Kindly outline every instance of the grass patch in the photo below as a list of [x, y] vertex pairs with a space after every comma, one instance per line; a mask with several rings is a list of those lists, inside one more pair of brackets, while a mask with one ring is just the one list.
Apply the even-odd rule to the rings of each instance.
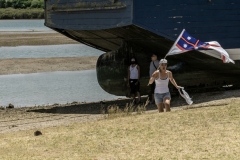
[[107, 107], [106, 108], [103, 104], [101, 107], [101, 113], [106, 115], [105, 119], [106, 118], [115, 118], [120, 117], [131, 116], [135, 114], [141, 114], [145, 113], [146, 109], [146, 105], [147, 106], [149, 102], [148, 98], [146, 102], [141, 104], [135, 105], [135, 101], [133, 101], [129, 103], [128, 102], [124, 108], [122, 108], [117, 105], [111, 105]]
[[6, 8], [0, 8], [0, 19], [43, 19], [44, 17], [44, 9], [40, 8], [26, 9], [22, 9]]
[[115, 118], [113, 118], [87, 123], [77, 123], [72, 125], [47, 128], [40, 130], [44, 134], [38, 137], [34, 136], [34, 130], [15, 132], [3, 134], [0, 135], [0, 159], [77, 159], [144, 159], [222, 159], [238, 159], [240, 152], [240, 101], [228, 105], [199, 108], [187, 110], [178, 110], [166, 113], [137, 114]]

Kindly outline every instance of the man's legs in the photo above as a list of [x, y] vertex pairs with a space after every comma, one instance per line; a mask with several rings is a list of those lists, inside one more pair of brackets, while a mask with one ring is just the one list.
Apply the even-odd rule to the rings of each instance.
[[137, 81], [137, 85], [135, 85], [136, 89], [135, 87], [136, 91], [136, 93], [138, 98], [138, 102], [136, 103], [140, 103], [141, 99], [140, 90], [140, 83], [141, 82]]
[[140, 92], [137, 92], [138, 100], [138, 104], [141, 100]]
[[151, 103], [154, 104], [155, 100], [154, 95], [153, 93], [152, 96]]
[[134, 103], [136, 103], [135, 99], [136, 95], [136, 88], [135, 83], [132, 79], [130, 82], [130, 86], [131, 92], [130, 90], [132, 101], [134, 101]]

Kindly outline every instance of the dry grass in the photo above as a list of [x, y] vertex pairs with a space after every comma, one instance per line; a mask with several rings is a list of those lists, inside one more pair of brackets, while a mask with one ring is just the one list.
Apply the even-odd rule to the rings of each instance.
[[106, 108], [103, 105], [101, 108], [101, 113], [105, 114], [106, 115], [105, 118], [111, 118], [109, 119], [113, 118], [129, 116], [137, 114], [141, 114], [145, 113], [147, 105], [148, 105], [149, 101], [149, 99], [148, 98], [146, 102], [141, 104], [135, 105], [135, 101], [129, 102], [131, 103], [126, 103], [126, 106], [123, 108], [121, 108], [117, 105], [111, 105]]
[[95, 122], [81, 123], [76, 123], [72, 125], [47, 128], [40, 130], [44, 134], [38, 137], [34, 136], [34, 130], [8, 133], [0, 135], [0, 159], [59, 159], [63, 160], [68, 159], [135, 159], [211, 159], [238, 159], [240, 152], [240, 100], [226, 105], [183, 110], [174, 110], [169, 113], [158, 113], [144, 114], [107, 119]]

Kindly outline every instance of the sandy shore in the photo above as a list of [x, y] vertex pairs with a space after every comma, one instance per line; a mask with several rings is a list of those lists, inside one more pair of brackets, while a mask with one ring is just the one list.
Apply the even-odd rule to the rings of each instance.
[[24, 74], [33, 73], [43, 72], [64, 71], [70, 71], [89, 70], [94, 69], [96, 68], [96, 64], [98, 57], [93, 56], [91, 57], [86, 57], [56, 58], [33, 58], [13, 59], [0, 59], [0, 75], [11, 74]]
[[42, 32], [0, 32], [0, 46], [18, 46], [41, 45], [48, 45], [67, 44], [79, 44], [79, 42], [77, 42], [71, 39], [56, 32], [48, 32], [50, 33]]
[[[95, 69], [98, 57], [77, 57], [75, 58], [33, 58], [11, 59], [0, 59], [0, 75], [7, 74], [23, 74], [41, 72], [64, 71], [73, 71], [84, 70]], [[73, 44], [80, 44], [77, 42], [56, 32], [48, 32], [50, 33], [42, 32], [0, 32], [0, 46], [18, 46], [41, 45], [50, 45]]]

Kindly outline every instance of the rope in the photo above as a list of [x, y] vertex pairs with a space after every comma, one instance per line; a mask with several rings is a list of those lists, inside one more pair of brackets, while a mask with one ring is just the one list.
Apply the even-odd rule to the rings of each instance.
[[184, 87], [182, 87], [179, 89], [178, 90], [180, 94], [186, 101], [190, 106], [193, 102], [188, 94], [184, 89]]

